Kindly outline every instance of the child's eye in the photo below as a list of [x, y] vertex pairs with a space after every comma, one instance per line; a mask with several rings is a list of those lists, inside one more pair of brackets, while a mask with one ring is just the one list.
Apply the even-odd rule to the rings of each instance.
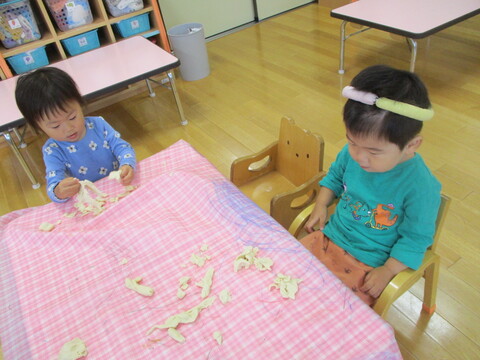
[[59, 127], [59, 125], [55, 126], [53, 126], [52, 129], [58, 129]]
[[70, 118], [69, 119], [70, 121], [71, 119], [71, 121], [76, 119], [76, 115], [75, 115]]

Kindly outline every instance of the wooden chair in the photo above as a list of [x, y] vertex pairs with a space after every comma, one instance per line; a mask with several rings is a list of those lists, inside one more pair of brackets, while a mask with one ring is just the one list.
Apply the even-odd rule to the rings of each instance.
[[[433, 314], [436, 308], [436, 296], [440, 262], [440, 257], [435, 251], [443, 224], [450, 202], [450, 198], [442, 194], [441, 198], [441, 202], [436, 221], [434, 240], [432, 246], [427, 250], [421, 265], [417, 270], [410, 269], [406, 269], [402, 271], [393, 278], [381, 294], [373, 308], [381, 317], [385, 317], [391, 304], [419, 280], [423, 276], [425, 279], [423, 303], [422, 309], [429, 314]], [[314, 205], [313, 203], [301, 212], [289, 227], [289, 232], [297, 238], [302, 232], [304, 226], [310, 215], [313, 210]]]
[[324, 142], [320, 135], [314, 134], [295, 125], [294, 121], [284, 117], [281, 121], [279, 140], [273, 143], [263, 150], [255, 154], [236, 159], [231, 165], [230, 180], [245, 194], [283, 226], [287, 228], [301, 211], [315, 200], [319, 190], [318, 182], [326, 174], [323, 172]]

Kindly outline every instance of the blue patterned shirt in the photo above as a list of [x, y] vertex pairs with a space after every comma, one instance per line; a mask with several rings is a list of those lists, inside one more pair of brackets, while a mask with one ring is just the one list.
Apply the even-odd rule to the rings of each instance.
[[93, 182], [107, 176], [112, 170], [118, 170], [120, 166], [127, 164], [135, 168], [136, 163], [135, 152], [129, 143], [120, 138], [120, 134], [116, 131], [101, 117], [85, 117], [86, 134], [82, 139], [76, 142], [58, 141], [51, 138], [45, 143], [42, 150], [46, 170], [47, 192], [48, 196], [55, 202], [64, 202], [69, 199], [59, 199], [54, 195], [54, 190], [59, 182], [68, 177], [74, 177], [80, 180], [89, 180]]

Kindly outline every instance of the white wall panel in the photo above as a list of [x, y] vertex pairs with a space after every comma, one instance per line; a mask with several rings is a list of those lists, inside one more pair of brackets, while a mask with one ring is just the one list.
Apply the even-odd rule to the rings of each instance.
[[261, 20], [269, 17], [289, 10], [302, 5], [314, 2], [314, 0], [255, 0], [257, 8], [258, 19]]
[[204, 28], [205, 38], [245, 24], [254, 21], [254, 5], [253, 0], [158, 0], [167, 30], [176, 25], [194, 22], [202, 24]]

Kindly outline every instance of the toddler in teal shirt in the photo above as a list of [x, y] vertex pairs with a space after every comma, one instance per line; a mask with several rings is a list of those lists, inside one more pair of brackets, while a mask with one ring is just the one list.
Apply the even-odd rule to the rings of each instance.
[[[371, 306], [393, 277], [406, 268], [417, 269], [421, 264], [426, 250], [432, 243], [440, 200], [440, 184], [427, 167], [420, 155], [415, 152], [423, 142], [420, 133], [424, 121], [428, 120], [433, 116], [427, 90], [419, 78], [413, 73], [379, 65], [370, 67], [359, 73], [342, 92], [348, 99], [344, 107], [343, 115], [348, 143], [340, 152], [325, 178], [320, 183], [321, 187], [315, 207], [305, 228], [311, 234], [302, 239], [302, 243], [363, 300]], [[327, 222], [327, 208], [335, 198], [339, 199], [335, 212]], [[312, 232], [317, 225], [321, 231]]]

